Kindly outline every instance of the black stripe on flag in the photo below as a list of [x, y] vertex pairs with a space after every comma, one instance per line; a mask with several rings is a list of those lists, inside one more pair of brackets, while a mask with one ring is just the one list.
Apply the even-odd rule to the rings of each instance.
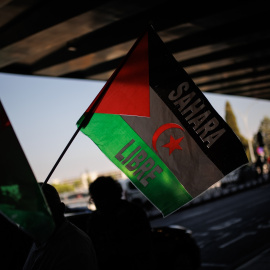
[[150, 26], [149, 33], [149, 81], [150, 85], [159, 96], [181, 122], [186, 130], [212, 162], [215, 164], [224, 175], [248, 162], [241, 142], [232, 130], [219, 114], [215, 110], [204, 95], [190, 77], [176, 60], [159, 37]]

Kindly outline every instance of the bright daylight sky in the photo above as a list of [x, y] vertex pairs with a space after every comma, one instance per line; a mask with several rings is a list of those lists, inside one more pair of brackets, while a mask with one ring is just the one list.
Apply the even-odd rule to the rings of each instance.
[[[38, 181], [44, 181], [48, 175], [60, 155], [76, 130], [76, 122], [106, 82], [101, 81], [80, 80], [31, 76], [16, 76], [8, 74], [0, 73], [0, 98], [32, 169]], [[104, 172], [115, 170], [116, 166], [102, 153], [90, 139], [83, 134], [79, 133], [52, 175], [50, 179], [66, 179], [79, 177], [83, 172]], [[253, 136], [257, 131], [261, 121], [266, 116], [270, 117], [270, 102], [263, 100], [212, 94], [205, 94], [212, 105], [220, 115], [224, 118], [225, 112], [225, 101], [229, 101], [236, 116], [238, 125], [242, 134], [247, 137]], [[245, 127], [244, 119], [247, 119], [247, 128]]]

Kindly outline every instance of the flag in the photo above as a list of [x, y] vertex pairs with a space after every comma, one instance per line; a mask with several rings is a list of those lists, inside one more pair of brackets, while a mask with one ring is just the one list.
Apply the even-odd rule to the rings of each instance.
[[0, 213], [4, 216], [11, 222], [16, 224], [21, 229], [37, 241], [42, 242], [46, 240], [52, 233], [54, 229], [54, 224], [51, 213], [40, 188], [37, 182], [15, 133], [2, 104], [0, 100], [0, 131], [1, 163], [0, 198]]
[[121, 64], [116, 70], [95, 99], [76, 124], [81, 131], [93, 140], [100, 149], [132, 182], [165, 217], [190, 201], [233, 170], [248, 162], [242, 145], [238, 138], [222, 118], [214, 109], [203, 94], [169, 51], [155, 31], [151, 27], [136, 41]]

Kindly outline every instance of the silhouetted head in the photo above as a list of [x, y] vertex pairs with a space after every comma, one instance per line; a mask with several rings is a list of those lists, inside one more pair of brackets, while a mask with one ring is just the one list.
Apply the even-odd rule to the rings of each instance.
[[95, 204], [97, 209], [101, 209], [109, 207], [121, 199], [122, 195], [122, 188], [120, 184], [111, 177], [98, 177], [94, 182], [90, 184], [89, 189], [89, 193]]
[[52, 185], [48, 184], [39, 183], [39, 185], [40, 185], [44, 195], [52, 213], [53, 218], [57, 228], [64, 220], [65, 204], [61, 202], [60, 196], [59, 195], [57, 191]]

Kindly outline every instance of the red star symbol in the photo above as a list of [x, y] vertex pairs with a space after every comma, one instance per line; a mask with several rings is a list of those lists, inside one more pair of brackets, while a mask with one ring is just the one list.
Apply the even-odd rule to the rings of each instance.
[[182, 141], [184, 137], [179, 138], [175, 140], [172, 135], [171, 137], [170, 135], [170, 142], [162, 146], [163, 147], [169, 148], [169, 154], [170, 156], [172, 152], [177, 149], [182, 150], [181, 145], [180, 147], [180, 142]]

